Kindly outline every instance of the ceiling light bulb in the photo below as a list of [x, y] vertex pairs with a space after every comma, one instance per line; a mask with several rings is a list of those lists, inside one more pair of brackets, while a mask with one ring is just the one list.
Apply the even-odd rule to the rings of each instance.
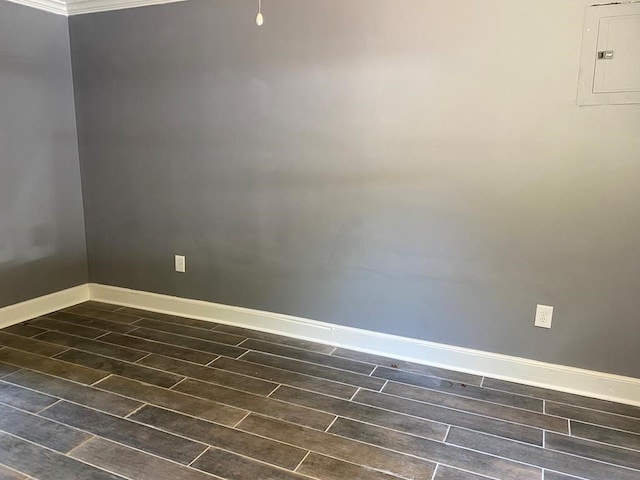
[[256, 23], [258, 26], [262, 26], [264, 22], [264, 20], [263, 16], [261, 12], [258, 12], [257, 16], [256, 17]]

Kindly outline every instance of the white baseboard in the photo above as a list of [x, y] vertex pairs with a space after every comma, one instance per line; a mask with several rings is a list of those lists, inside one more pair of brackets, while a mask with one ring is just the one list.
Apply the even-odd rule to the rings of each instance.
[[280, 314], [183, 298], [96, 284], [89, 284], [90, 298], [94, 300], [180, 316], [239, 326], [328, 344], [434, 366], [450, 369], [608, 400], [640, 406], [640, 379], [552, 364], [516, 357], [435, 343]]
[[0, 308], [0, 329], [34, 318], [89, 300], [89, 288], [88, 284], [81, 285], [9, 306]]

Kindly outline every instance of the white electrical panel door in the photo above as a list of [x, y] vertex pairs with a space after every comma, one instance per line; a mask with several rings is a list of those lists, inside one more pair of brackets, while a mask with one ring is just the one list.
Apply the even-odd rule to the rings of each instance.
[[585, 25], [578, 97], [578, 103], [583, 105], [640, 103], [640, 2], [630, 4], [617, 4], [588, 7]]
[[635, 15], [600, 18], [593, 93], [616, 92], [640, 92], [640, 14]]

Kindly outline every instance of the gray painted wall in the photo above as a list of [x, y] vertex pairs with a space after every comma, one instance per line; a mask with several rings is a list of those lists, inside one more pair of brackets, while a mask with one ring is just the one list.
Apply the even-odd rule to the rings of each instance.
[[0, 307], [87, 282], [86, 248], [75, 120], [67, 18], [0, 0]]
[[[429, 0], [269, 0], [264, 3], [265, 27], [255, 27], [255, 1], [193, 0], [188, 2], [75, 17], [70, 20], [91, 281], [260, 309], [478, 349], [639, 377], [640, 297], [637, 292], [640, 275], [640, 105], [578, 108], [575, 101], [585, 0], [464, 0], [452, 2]], [[556, 306], [552, 331], [533, 328], [536, 302]], [[173, 273], [173, 254], [187, 256], [187, 274]]]

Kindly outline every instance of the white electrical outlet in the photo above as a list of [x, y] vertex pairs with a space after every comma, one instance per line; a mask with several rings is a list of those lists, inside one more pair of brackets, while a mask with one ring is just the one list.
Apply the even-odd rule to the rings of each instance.
[[542, 305], [538, 304], [536, 310], [534, 326], [538, 327], [551, 329], [553, 311], [553, 306]]
[[179, 255], [175, 255], [175, 270], [176, 272], [185, 273], [186, 269], [186, 263], [185, 256]]

